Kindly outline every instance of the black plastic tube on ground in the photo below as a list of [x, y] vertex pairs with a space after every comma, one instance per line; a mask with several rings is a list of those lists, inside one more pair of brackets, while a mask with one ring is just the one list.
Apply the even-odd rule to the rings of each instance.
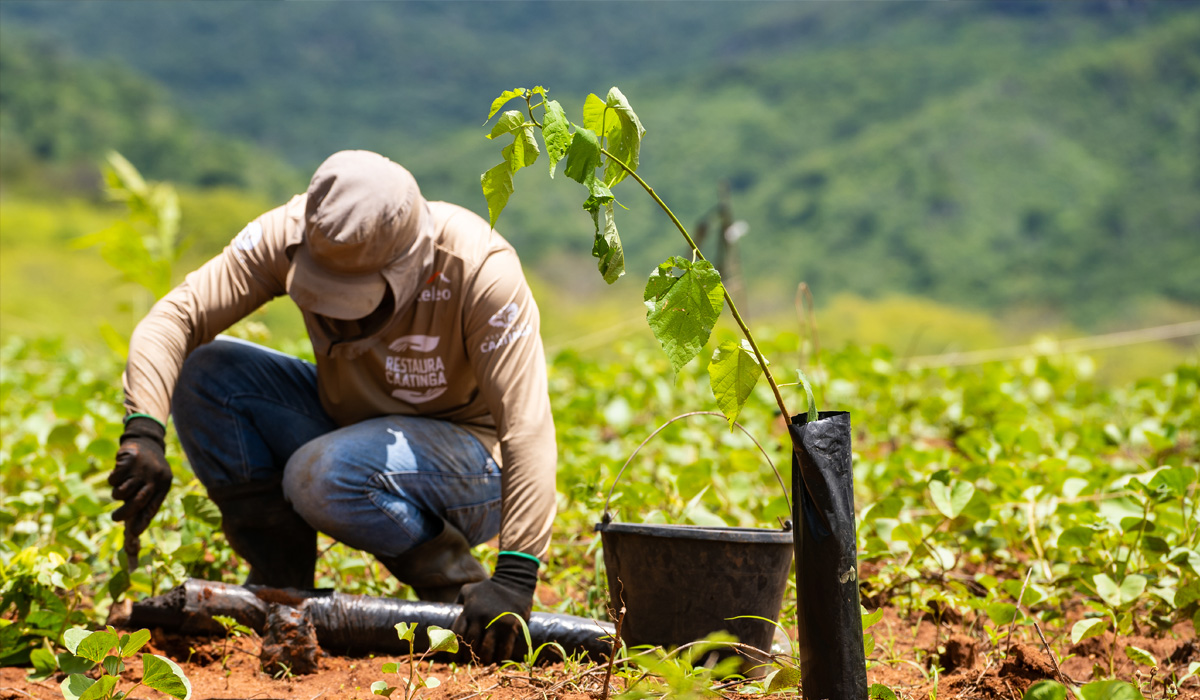
[[[182, 585], [165, 594], [138, 602], [110, 614], [109, 623], [124, 628], [155, 627], [186, 634], [220, 634], [224, 631], [213, 619], [214, 614], [231, 617], [259, 632], [263, 632], [271, 603], [279, 603], [299, 609], [315, 628], [318, 641], [323, 648], [354, 653], [408, 653], [408, 644], [400, 641], [394, 626], [399, 622], [416, 623], [423, 628], [433, 624], [448, 630], [462, 609], [459, 605], [342, 594], [326, 590], [310, 591], [241, 586], [188, 578]], [[527, 624], [534, 649], [550, 641], [562, 646], [568, 655], [583, 653], [597, 661], [610, 655], [613, 631], [613, 625], [575, 616], [534, 612]], [[427, 644], [427, 636], [418, 629], [417, 652], [423, 651]], [[545, 660], [557, 660], [557, 652], [545, 651], [541, 657]], [[524, 639], [515, 653], [524, 654]]]
[[868, 695], [858, 581], [850, 416], [847, 412], [820, 412], [816, 421], [809, 422], [806, 415], [795, 416], [789, 430], [793, 445], [793, 512], [797, 592], [798, 643], [803, 695], [807, 698], [835, 698], [839, 700], [866, 700]]

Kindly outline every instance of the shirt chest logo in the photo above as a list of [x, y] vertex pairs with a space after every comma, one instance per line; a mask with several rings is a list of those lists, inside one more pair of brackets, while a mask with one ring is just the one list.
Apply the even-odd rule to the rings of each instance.
[[425, 403], [442, 395], [448, 388], [444, 361], [441, 355], [432, 354], [439, 344], [441, 336], [415, 335], [400, 336], [388, 346], [391, 353], [385, 359], [385, 376], [393, 397], [411, 404]]
[[417, 302], [449, 301], [452, 297], [452, 292], [449, 286], [452, 280], [443, 272], [439, 271], [433, 273], [425, 283], [425, 288], [418, 294]]

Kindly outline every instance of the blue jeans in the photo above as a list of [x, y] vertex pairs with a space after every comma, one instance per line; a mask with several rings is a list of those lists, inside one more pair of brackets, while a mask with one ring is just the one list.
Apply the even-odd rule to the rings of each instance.
[[314, 364], [244, 341], [222, 336], [196, 350], [186, 359], [175, 390], [172, 408], [180, 441], [196, 476], [210, 490], [282, 480], [283, 494], [298, 514], [314, 528], [350, 546], [380, 556], [395, 557], [438, 535], [442, 517], [461, 530], [472, 545], [483, 543], [500, 532], [500, 469], [480, 442], [463, 428], [448, 422], [413, 416], [382, 416], [339, 428], [319, 403]]

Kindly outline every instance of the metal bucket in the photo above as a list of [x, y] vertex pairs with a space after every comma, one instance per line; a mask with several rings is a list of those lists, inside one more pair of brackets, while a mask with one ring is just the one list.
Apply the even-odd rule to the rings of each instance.
[[[615, 610], [623, 605], [626, 611], [620, 628], [622, 640], [629, 646], [650, 645], [675, 647], [702, 639], [714, 632], [725, 631], [735, 635], [741, 643], [768, 652], [777, 628], [770, 621], [777, 623], [794, 553], [790, 520], [782, 529], [771, 529], [652, 524], [613, 523], [606, 498], [604, 520], [594, 527], [601, 535], [611, 600]], [[625, 462], [609, 491], [609, 498], [629, 462], [652, 437], [675, 421], [693, 415], [722, 415], [714, 412], [696, 412], [675, 417], [653, 432]], [[751, 615], [766, 619], [730, 619]]]

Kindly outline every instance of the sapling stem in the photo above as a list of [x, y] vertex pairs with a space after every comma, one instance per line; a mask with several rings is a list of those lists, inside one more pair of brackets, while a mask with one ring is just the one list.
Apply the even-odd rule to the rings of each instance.
[[[736, 322], [752, 349], [777, 402], [786, 423], [790, 424], [792, 419], [769, 367], [747, 325], [741, 316], [728, 290], [722, 285], [724, 300]], [[695, 258], [708, 261], [684, 226], [668, 206], [657, 194], [651, 186], [645, 181], [630, 167], [606, 149], [601, 148], [599, 152], [618, 165], [641, 186], [668, 216], [687, 242]]]

